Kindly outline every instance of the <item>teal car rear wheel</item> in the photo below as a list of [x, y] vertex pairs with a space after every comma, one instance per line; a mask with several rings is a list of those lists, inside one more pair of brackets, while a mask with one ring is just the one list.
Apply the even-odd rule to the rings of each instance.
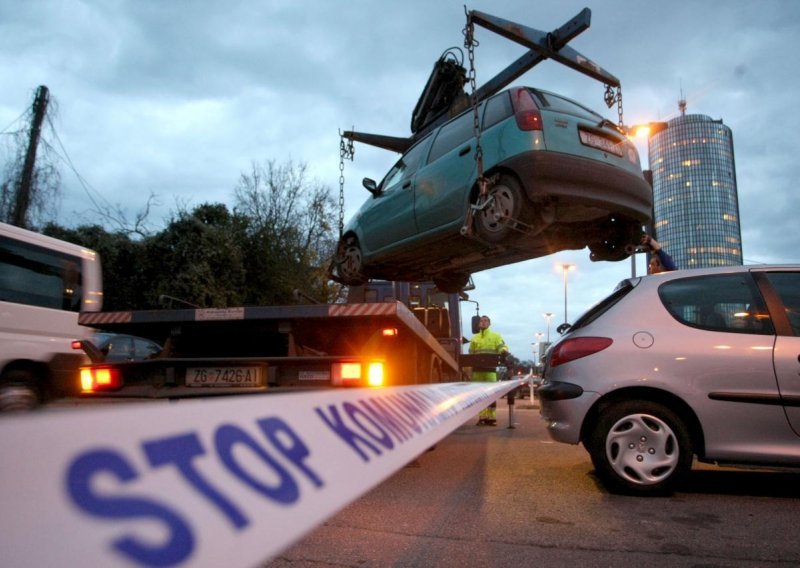
[[526, 199], [519, 183], [513, 176], [504, 174], [500, 176], [496, 183], [489, 188], [486, 205], [479, 209], [476, 216], [476, 232], [480, 238], [491, 243], [499, 243], [509, 238], [512, 234], [517, 232], [517, 224], [523, 211], [524, 202]]

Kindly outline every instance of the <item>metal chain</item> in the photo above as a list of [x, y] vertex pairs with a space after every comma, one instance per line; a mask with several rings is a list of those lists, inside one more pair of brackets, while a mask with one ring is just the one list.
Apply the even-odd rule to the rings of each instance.
[[354, 157], [354, 147], [353, 140], [349, 139], [347, 143], [345, 143], [345, 138], [340, 130], [340, 158], [339, 169], [340, 173], [339, 178], [339, 227], [339, 238], [343, 236], [345, 203], [344, 200], [344, 185], [345, 181], [344, 174], [344, 160], [348, 158], [351, 162]]
[[463, 32], [465, 37], [464, 44], [467, 49], [469, 62], [468, 80], [471, 92], [470, 98], [473, 109], [473, 131], [476, 141], [475, 162], [476, 160], [478, 171], [478, 180], [481, 185], [481, 195], [485, 194], [485, 183], [483, 183], [483, 153], [480, 141], [479, 105], [477, 100], [476, 73], [474, 48], [478, 46], [479, 42], [474, 38], [474, 24], [472, 20], [471, 14], [467, 11], [467, 23]]
[[621, 86], [617, 87], [616, 93], [611, 85], [606, 84], [605, 87], [604, 100], [608, 108], [611, 108], [615, 103], [617, 104], [618, 118], [618, 125], [621, 130], [624, 130], [623, 109], [622, 94], [622, 90]]

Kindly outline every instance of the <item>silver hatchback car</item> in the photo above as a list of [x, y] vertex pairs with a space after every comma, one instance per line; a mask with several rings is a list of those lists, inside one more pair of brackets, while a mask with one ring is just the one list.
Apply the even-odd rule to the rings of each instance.
[[582, 443], [590, 455], [598, 477], [611, 492], [644, 495], [669, 493], [690, 469], [694, 458], [707, 463], [773, 467], [800, 467], [800, 265], [756, 266], [678, 271], [624, 280], [613, 293], [581, 316], [547, 352], [543, 386], [538, 389], [542, 415], [553, 440], [573, 444]]

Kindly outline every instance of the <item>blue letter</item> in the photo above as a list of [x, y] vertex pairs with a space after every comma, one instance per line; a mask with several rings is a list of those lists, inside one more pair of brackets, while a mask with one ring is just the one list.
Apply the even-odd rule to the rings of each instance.
[[365, 462], [369, 462], [369, 456], [361, 450], [358, 444], [364, 445], [371, 450], [377, 455], [382, 455], [380, 449], [361, 436], [349, 429], [342, 421], [337, 409], [334, 405], [329, 405], [328, 409], [331, 413], [330, 419], [324, 414], [322, 408], [315, 408], [315, 410], [325, 423], [348, 444], [352, 447]]
[[152, 566], [169, 566], [182, 562], [193, 552], [194, 538], [188, 525], [175, 512], [149, 499], [129, 497], [113, 497], [96, 495], [91, 488], [92, 478], [99, 473], [113, 474], [121, 482], [129, 482], [137, 478], [137, 473], [129, 463], [119, 454], [111, 450], [96, 450], [79, 455], [69, 467], [66, 478], [67, 491], [75, 504], [86, 513], [98, 517], [115, 519], [144, 518], [153, 517], [165, 523], [170, 530], [170, 538], [163, 546], [157, 547], [138, 540], [133, 536], [124, 536], [114, 541], [113, 546], [120, 552], [136, 562]]
[[[289, 504], [295, 502], [300, 494], [297, 485], [288, 472], [253, 440], [246, 432], [233, 425], [223, 425], [215, 432], [215, 444], [217, 452], [225, 466], [237, 477], [259, 492], [274, 500], [284, 504]], [[269, 466], [280, 479], [279, 484], [274, 487], [264, 484], [247, 473], [233, 458], [232, 449], [237, 444], [242, 444], [249, 448]]]
[[[389, 435], [376, 421], [362, 410], [351, 403], [345, 402], [343, 406], [353, 422], [357, 424], [363, 431], [387, 449], [393, 449], [394, 443]], [[362, 416], [380, 432], [380, 436], [367, 429], [358, 416]]]
[[[307, 447], [297, 435], [284, 421], [277, 418], [267, 418], [256, 421], [264, 433], [274, 446], [299, 469], [313, 482], [316, 487], [320, 487], [324, 484], [321, 479], [309, 468], [301, 461], [308, 457], [310, 453]], [[284, 434], [290, 438], [293, 443], [291, 447], [285, 446], [279, 434]]]
[[146, 443], [142, 446], [150, 462], [154, 467], [170, 464], [174, 464], [189, 483], [202, 494], [214, 503], [228, 518], [237, 529], [241, 529], [249, 524], [249, 520], [237, 509], [235, 505], [204, 479], [193, 466], [191, 462], [193, 458], [205, 453], [196, 434], [188, 434]]

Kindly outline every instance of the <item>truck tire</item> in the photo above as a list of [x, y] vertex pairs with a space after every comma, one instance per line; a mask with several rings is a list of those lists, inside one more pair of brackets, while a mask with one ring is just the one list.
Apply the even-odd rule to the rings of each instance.
[[31, 372], [23, 370], [14, 370], [6, 373], [2, 378], [2, 383], [0, 383], [0, 412], [20, 411], [31, 410], [37, 407], [41, 404], [40, 388], [38, 387], [36, 378]]

